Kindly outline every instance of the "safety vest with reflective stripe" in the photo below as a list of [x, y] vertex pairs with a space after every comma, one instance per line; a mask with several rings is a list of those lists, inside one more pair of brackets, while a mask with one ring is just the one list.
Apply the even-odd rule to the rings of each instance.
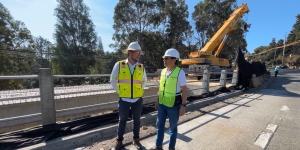
[[178, 67], [176, 67], [171, 73], [168, 78], [169, 79], [165, 80], [166, 78], [167, 68], [163, 69], [161, 75], [160, 81], [159, 98], [159, 104], [162, 104], [168, 107], [173, 107], [175, 102], [176, 96], [181, 94], [181, 92], [176, 94], [177, 88], [178, 77], [181, 69]]
[[138, 98], [142, 97], [144, 92], [142, 86], [142, 79], [144, 72], [143, 73], [144, 67], [143, 69], [143, 64], [139, 64], [135, 66], [133, 74], [131, 74], [130, 69], [128, 65], [125, 61], [119, 61], [119, 67], [118, 82], [119, 86], [118, 91], [119, 97], [124, 98]]

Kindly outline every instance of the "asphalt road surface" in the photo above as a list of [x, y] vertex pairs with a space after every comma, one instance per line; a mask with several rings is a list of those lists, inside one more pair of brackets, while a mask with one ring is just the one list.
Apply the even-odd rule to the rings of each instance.
[[[176, 145], [176, 149], [181, 150], [197, 150], [201, 149], [206, 150], [235, 149], [242, 150], [246, 149], [255, 150], [264, 149], [273, 150], [293, 150], [300, 149], [300, 70], [280, 69], [278, 77], [275, 78], [272, 73], [273, 78], [271, 83], [258, 92], [254, 93], [247, 93], [248, 97], [232, 104], [192, 120], [179, 125], [178, 130], [178, 139]], [[155, 146], [155, 140], [156, 136], [154, 135], [141, 141], [145, 149], [149, 149]], [[166, 130], [164, 140], [164, 149], [168, 149], [168, 130]], [[124, 148], [129, 150], [134, 149], [133, 145], [129, 145]]]

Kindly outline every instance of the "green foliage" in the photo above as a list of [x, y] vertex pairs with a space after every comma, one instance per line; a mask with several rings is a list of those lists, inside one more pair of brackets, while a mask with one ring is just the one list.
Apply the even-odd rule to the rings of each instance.
[[164, 13], [166, 22], [166, 29], [165, 31], [167, 35], [167, 38], [169, 45], [168, 47], [171, 48], [172, 47], [178, 49], [179, 47], [185, 39], [185, 33], [191, 32], [191, 28], [192, 28], [187, 20], [188, 16], [189, 16], [188, 7], [185, 2], [185, 0], [177, 0], [177, 2], [176, 2], [173, 0], [166, 0], [165, 10]]
[[54, 46], [51, 42], [46, 39], [42, 38], [44, 37], [39, 36], [34, 38], [35, 44], [35, 52], [36, 50], [35, 62], [32, 71], [33, 74], [37, 74], [39, 68], [50, 68], [50, 61], [51, 55], [54, 51]]
[[[0, 75], [22, 75], [31, 73], [31, 69], [34, 63], [34, 57], [31, 56], [34, 54], [34, 42], [31, 34], [29, 30], [28, 30], [23, 22], [14, 20], [9, 11], [4, 6], [1, 2], [0, 5], [0, 61]], [[1, 80], [0, 90], [8, 89], [12, 89], [23, 88], [21, 84], [22, 80]]]
[[270, 47], [266, 46], [261, 46], [259, 47], [254, 49], [254, 53], [257, 54], [263, 51], [268, 49]]
[[88, 74], [90, 71], [90, 67], [94, 66], [95, 62], [95, 58], [94, 57], [96, 53], [97, 43], [97, 38], [96, 34], [94, 30], [94, 25], [88, 13], [89, 9], [83, 2], [83, 0], [58, 0], [58, 5], [55, 10], [55, 14], [58, 20], [55, 30], [56, 47], [54, 50], [55, 54], [53, 58], [52, 63], [53, 70], [55, 74], [67, 74], [65, 75], [74, 74]]
[[[138, 1], [126, 0], [120, 0], [115, 8], [114, 19], [114, 25], [115, 33], [113, 37], [115, 44], [110, 46], [119, 51], [125, 49], [130, 42], [137, 41], [140, 43], [142, 49], [145, 53], [145, 55], [141, 57], [141, 62], [145, 64], [146, 70], [151, 72], [156, 71], [157, 67], [162, 67], [162, 59], [161, 57], [167, 49], [172, 48], [170, 47], [176, 48], [183, 54], [187, 48], [182, 46], [184, 41], [191, 45], [191, 40], [193, 32], [191, 31], [191, 27], [187, 19], [189, 15], [188, 8], [184, 0], [176, 0], [178, 1], [170, 0], [160, 0], [156, 1], [152, 0], [142, 0]], [[190, 45], [189, 47], [191, 51]]]
[[295, 24], [294, 24], [292, 29], [289, 34], [287, 38], [287, 43], [290, 43], [300, 39], [300, 34], [299, 36], [300, 32], [299, 34], [300, 30], [300, 15], [299, 13], [296, 17], [296, 20]]
[[[114, 18], [114, 23], [113, 27], [115, 31], [113, 38], [116, 43], [110, 46], [113, 47], [117, 50], [125, 48], [127, 44], [133, 41], [138, 41], [140, 42], [142, 38], [143, 38], [141, 33], [145, 31], [150, 30], [153, 18], [156, 12], [155, 8], [156, 4], [155, 0], [141, 0], [137, 1], [133, 0], [120, 0], [116, 6], [115, 7], [114, 15], [113, 20]], [[130, 34], [134, 32], [135, 32], [139, 33], [137, 34], [133, 37], [129, 37], [129, 33]], [[130, 38], [133, 40], [129, 41], [128, 42], [128, 38]]]
[[273, 38], [271, 42], [270, 44], [269, 42], [269, 48], [273, 48], [276, 47], [276, 43], [277, 45], [275, 38]]

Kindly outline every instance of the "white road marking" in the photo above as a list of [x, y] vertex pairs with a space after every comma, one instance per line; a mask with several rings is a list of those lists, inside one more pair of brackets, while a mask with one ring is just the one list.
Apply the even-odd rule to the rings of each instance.
[[280, 110], [286, 111], [291, 110], [285, 105], [283, 106], [282, 106]]
[[262, 132], [257, 140], [256, 139], [255, 145], [257, 145], [263, 148], [264, 149], [270, 140], [270, 139], [272, 135], [272, 133], [266, 133]]
[[270, 131], [275, 132], [278, 126], [273, 124], [269, 124], [266, 129], [268, 130], [272, 130]]
[[270, 141], [272, 137], [272, 136], [278, 127], [278, 125], [270, 124], [266, 127], [266, 131], [265, 129], [266, 132], [263, 131], [256, 140], [255, 143], [255, 145], [257, 145], [263, 148], [264, 150], [265, 148], [268, 144]]

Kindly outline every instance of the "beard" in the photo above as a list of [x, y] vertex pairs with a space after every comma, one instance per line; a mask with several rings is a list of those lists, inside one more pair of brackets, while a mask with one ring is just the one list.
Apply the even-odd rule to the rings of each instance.
[[132, 60], [136, 62], [135, 63], [139, 62], [139, 58], [133, 58], [131, 57]]

